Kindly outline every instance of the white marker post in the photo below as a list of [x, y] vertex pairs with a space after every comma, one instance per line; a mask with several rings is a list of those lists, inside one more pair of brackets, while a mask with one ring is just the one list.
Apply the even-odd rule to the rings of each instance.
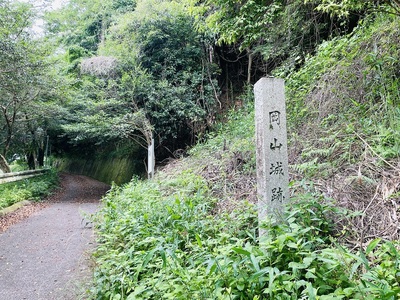
[[[282, 214], [284, 205], [289, 201], [289, 188], [287, 140], [286, 121], [286, 114], [284, 90], [284, 80], [276, 78], [262, 78], [254, 85], [255, 101], [256, 141], [257, 142], [256, 153], [258, 208], [259, 222], [262, 223], [268, 216], [273, 217], [279, 220]], [[262, 229], [259, 236], [263, 235]]]
[[154, 144], [154, 140], [152, 137], [151, 141], [151, 145], [148, 146], [148, 179], [152, 179], [154, 175], [155, 165], [155, 161]]

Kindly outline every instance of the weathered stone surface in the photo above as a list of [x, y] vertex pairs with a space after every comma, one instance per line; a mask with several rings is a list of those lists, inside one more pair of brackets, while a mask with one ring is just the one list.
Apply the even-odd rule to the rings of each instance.
[[288, 165], [287, 142], [286, 119], [286, 114], [284, 90], [284, 80], [276, 78], [262, 78], [254, 85], [255, 101], [255, 108], [257, 152], [257, 187], [259, 218], [261, 222], [268, 216], [274, 216], [279, 218], [285, 204], [289, 201], [288, 178]]

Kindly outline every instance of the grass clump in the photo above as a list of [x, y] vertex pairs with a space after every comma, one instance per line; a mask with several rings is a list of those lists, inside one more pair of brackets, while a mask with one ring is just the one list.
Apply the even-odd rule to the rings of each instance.
[[37, 201], [49, 195], [55, 188], [58, 184], [58, 177], [55, 171], [50, 170], [44, 174], [39, 176], [15, 182], [7, 183], [0, 185], [0, 209], [5, 208], [23, 200], [28, 200]]

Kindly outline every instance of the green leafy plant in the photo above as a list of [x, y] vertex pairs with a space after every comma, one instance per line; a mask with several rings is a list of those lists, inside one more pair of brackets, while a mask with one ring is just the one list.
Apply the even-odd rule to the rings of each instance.
[[256, 209], [251, 205], [244, 205], [229, 213], [213, 215], [212, 210], [216, 204], [204, 180], [189, 170], [171, 177], [159, 173], [158, 180], [145, 182], [134, 180], [122, 188], [114, 187], [104, 200], [104, 206], [97, 218], [99, 242], [95, 255], [96, 265], [94, 284], [90, 294], [93, 299], [316, 299], [372, 299], [382, 297], [389, 299], [398, 295], [398, 263], [399, 251], [393, 243], [383, 243], [379, 240], [372, 241], [365, 250], [354, 253], [335, 242], [336, 233], [334, 223], [340, 218], [347, 217], [344, 211], [338, 210], [332, 202], [311, 191], [296, 198], [287, 209], [283, 223], [278, 223], [271, 218], [261, 225], [266, 234], [259, 240], [256, 232], [258, 226]]
[[57, 174], [54, 170], [50, 170], [44, 175], [15, 182], [3, 184], [0, 185], [0, 209], [7, 207], [15, 203], [25, 200], [32, 200], [37, 201], [47, 196], [57, 187], [58, 183], [58, 178]]

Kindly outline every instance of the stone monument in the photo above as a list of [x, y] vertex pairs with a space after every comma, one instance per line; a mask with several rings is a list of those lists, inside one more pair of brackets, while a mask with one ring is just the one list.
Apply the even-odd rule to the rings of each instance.
[[[278, 221], [281, 217], [284, 206], [289, 200], [289, 187], [287, 142], [286, 119], [286, 114], [284, 88], [284, 79], [271, 78], [263, 77], [254, 85], [255, 101], [256, 141], [257, 186], [258, 204], [258, 213], [260, 223], [268, 217], [273, 217]], [[264, 234], [260, 230], [260, 236]]]

